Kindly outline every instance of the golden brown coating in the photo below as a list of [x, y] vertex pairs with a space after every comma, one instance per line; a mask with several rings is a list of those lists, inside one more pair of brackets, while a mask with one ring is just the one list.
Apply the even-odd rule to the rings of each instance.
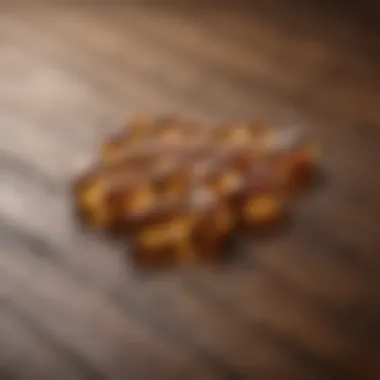
[[297, 192], [306, 189], [311, 182], [317, 162], [317, 154], [315, 146], [312, 144], [304, 144], [297, 149], [290, 157], [291, 163], [292, 168], [290, 173], [291, 183], [292, 189]]
[[273, 143], [270, 150], [270, 158], [271, 162], [274, 167], [273, 172], [281, 173], [287, 177], [289, 194], [296, 195], [304, 190], [311, 184], [314, 171], [318, 163], [318, 158], [316, 146], [311, 142], [306, 140], [299, 132], [292, 130], [288, 130], [281, 133], [279, 132], [275, 135], [272, 141]]
[[147, 118], [142, 116], [138, 116], [132, 120], [125, 126], [123, 130], [116, 135], [109, 138], [104, 142], [101, 148], [100, 155], [101, 162], [108, 165], [118, 162], [124, 152], [139, 145], [146, 137], [150, 135], [155, 122], [153, 119]]
[[146, 178], [139, 176], [134, 172], [122, 167], [118, 167], [111, 170], [97, 169], [83, 177], [76, 183], [74, 194], [77, 206], [80, 210], [84, 223], [92, 227], [104, 229], [111, 229], [122, 224], [128, 224], [128, 216], [142, 211], [155, 201], [155, 193], [150, 182]]
[[165, 162], [161, 165], [157, 166], [155, 171], [152, 174], [151, 180], [156, 194], [160, 197], [175, 197], [186, 196], [189, 190], [190, 186], [190, 175], [189, 171], [185, 171], [182, 164], [178, 162], [169, 161], [171, 162]]
[[238, 200], [237, 213], [237, 217], [242, 225], [258, 229], [266, 229], [280, 222], [286, 212], [289, 199], [287, 189], [287, 178], [281, 174], [274, 172], [270, 166], [263, 162], [248, 173], [246, 179], [246, 183], [244, 191], [240, 196]]
[[273, 130], [256, 123], [222, 125], [211, 127], [170, 118], [155, 120], [141, 117], [132, 120], [120, 134], [107, 140], [102, 146], [99, 167], [85, 175], [76, 182], [74, 189], [75, 202], [85, 223], [90, 226], [132, 236], [138, 261], [150, 264], [171, 261], [198, 261], [220, 257], [224, 240], [239, 226], [249, 227], [255, 230], [267, 229], [280, 221], [289, 213], [289, 205], [300, 191], [309, 185], [315, 164], [314, 147], [296, 131], [289, 129]]
[[197, 261], [212, 260], [219, 258], [223, 252], [223, 246], [226, 238], [233, 232], [235, 225], [235, 217], [232, 210], [224, 200], [224, 199], [205, 188], [199, 188], [194, 192], [192, 202], [192, 208], [195, 212], [195, 222], [193, 226], [192, 237], [192, 241], [197, 253]]
[[140, 215], [135, 218], [133, 240], [137, 255], [138, 261], [147, 264], [155, 264], [160, 262], [181, 261], [185, 260], [188, 261], [195, 259], [196, 252], [193, 247], [192, 234], [196, 216], [183, 200], [173, 199], [167, 199], [149, 210], [145, 213]]
[[109, 211], [105, 201], [105, 195], [104, 182], [100, 173], [96, 171], [93, 171], [79, 178], [74, 185], [74, 198], [76, 210], [82, 222], [87, 226], [103, 228], [107, 226], [108, 222], [108, 215]]

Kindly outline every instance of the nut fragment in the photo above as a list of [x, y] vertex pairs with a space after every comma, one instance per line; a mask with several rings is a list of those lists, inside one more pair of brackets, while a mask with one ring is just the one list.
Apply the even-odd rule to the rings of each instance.
[[106, 183], [100, 174], [95, 173], [91, 173], [78, 180], [75, 186], [74, 193], [77, 211], [82, 221], [89, 226], [99, 228], [104, 228], [108, 225], [110, 217], [106, 199]]
[[283, 217], [287, 209], [288, 198], [287, 195], [285, 178], [270, 171], [270, 167], [264, 164], [250, 172], [247, 178], [245, 193], [240, 197], [238, 211], [240, 220], [243, 225], [257, 228], [264, 229], [278, 223]]
[[195, 256], [195, 252], [193, 248], [191, 238], [192, 230], [195, 220], [194, 215], [181, 201], [169, 200], [169, 201], [155, 207], [145, 214], [136, 219], [136, 229], [133, 237], [139, 260], [146, 263], [154, 263], [157, 261], [192, 260]]
[[155, 201], [155, 194], [150, 183], [144, 180], [128, 168], [118, 167], [111, 170], [97, 169], [81, 179], [75, 186], [75, 195], [77, 207], [80, 209], [84, 223], [90, 226], [106, 229], [118, 228], [122, 225], [127, 224], [128, 216], [142, 211], [149, 206]]
[[192, 207], [196, 214], [196, 222], [192, 234], [192, 239], [197, 250], [202, 255], [198, 255], [198, 260], [213, 259], [220, 257], [223, 251], [224, 241], [234, 229], [235, 221], [233, 213], [221, 196], [216, 196], [206, 189], [200, 189], [193, 194]]

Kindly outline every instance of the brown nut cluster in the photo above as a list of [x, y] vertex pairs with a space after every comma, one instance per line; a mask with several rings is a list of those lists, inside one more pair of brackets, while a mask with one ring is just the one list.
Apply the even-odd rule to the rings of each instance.
[[136, 250], [136, 256], [142, 263], [160, 263], [168, 261], [213, 259], [221, 256], [223, 242], [238, 227], [251, 228], [257, 230], [270, 227], [282, 220], [289, 212], [289, 206], [302, 189], [309, 186], [315, 162], [314, 146], [292, 130], [275, 130], [252, 123], [215, 126], [207, 126], [171, 119], [154, 120], [139, 118], [134, 120], [117, 136], [106, 141], [101, 148], [98, 166], [77, 180], [74, 187], [75, 203], [85, 225], [132, 237]]

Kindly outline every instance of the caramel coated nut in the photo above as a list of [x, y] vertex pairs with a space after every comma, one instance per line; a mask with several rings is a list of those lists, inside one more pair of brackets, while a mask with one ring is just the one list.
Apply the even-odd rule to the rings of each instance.
[[235, 226], [235, 218], [232, 211], [222, 197], [215, 196], [211, 192], [207, 194], [208, 190], [202, 190], [206, 192], [206, 196], [199, 208], [195, 207], [196, 213], [196, 222], [194, 225], [192, 233], [192, 240], [197, 252], [202, 254], [197, 256], [199, 261], [213, 259], [220, 257], [223, 252], [223, 247], [225, 239], [231, 234]]
[[271, 167], [264, 165], [249, 173], [246, 180], [246, 187], [244, 192], [239, 200], [238, 213], [238, 217], [243, 225], [262, 229], [277, 223], [282, 219], [287, 208], [288, 199], [286, 178], [270, 171]]
[[146, 264], [161, 263], [171, 261], [199, 261], [221, 257], [225, 240], [240, 226], [254, 230], [268, 229], [289, 214], [291, 205], [300, 191], [307, 188], [310, 184], [317, 161], [314, 146], [294, 129], [270, 129], [259, 123], [244, 123], [220, 125], [214, 127], [182, 121], [176, 118], [156, 119], [138, 117], [130, 122], [120, 134], [106, 140], [101, 148], [98, 168], [90, 171], [76, 181], [74, 188], [74, 201], [83, 221], [88, 226], [114, 232], [122, 236], [131, 236], [135, 247], [135, 256], [138, 261]]
[[74, 195], [76, 206], [76, 208], [82, 222], [88, 226], [100, 228], [105, 228], [109, 222], [109, 211], [106, 199], [106, 185], [104, 180], [100, 174], [95, 173], [91, 173], [79, 179], [75, 185], [74, 191]]
[[183, 201], [169, 200], [162, 204], [158, 205], [137, 218], [135, 221], [135, 228], [133, 240], [140, 260], [146, 263], [154, 263], [157, 261], [170, 261], [193, 260], [195, 257], [195, 253], [192, 240], [192, 233], [195, 220], [195, 216]]
[[190, 186], [190, 173], [183, 170], [183, 168], [179, 166], [169, 162], [168, 166], [158, 167], [152, 177], [153, 188], [158, 196], [169, 197], [175, 197], [184, 196], [188, 193]]
[[118, 167], [112, 170], [97, 169], [88, 174], [79, 180], [75, 186], [74, 192], [76, 204], [82, 216], [84, 223], [90, 226], [105, 229], [111, 229], [122, 224], [127, 222], [131, 215], [142, 211], [155, 202], [155, 195], [151, 183], [143, 179], [127, 168]]

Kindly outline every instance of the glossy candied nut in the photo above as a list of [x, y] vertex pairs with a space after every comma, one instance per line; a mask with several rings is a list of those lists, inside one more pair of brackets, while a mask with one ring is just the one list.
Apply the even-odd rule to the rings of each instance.
[[267, 194], [259, 194], [249, 199], [244, 206], [244, 215], [245, 221], [250, 225], [260, 226], [264, 226], [277, 220], [282, 216], [282, 212], [284, 205], [283, 198], [278, 194], [269, 193]]
[[157, 124], [152, 135], [156, 138], [166, 143], [171, 143], [188, 144], [188, 143], [196, 140], [200, 141], [204, 139], [208, 136], [206, 127], [198, 123], [198, 124], [172, 118], [167, 118], [157, 123]]
[[158, 196], [169, 197], [175, 197], [184, 196], [188, 193], [190, 186], [190, 178], [189, 173], [177, 160], [175, 161], [171, 160], [170, 162], [163, 162], [162, 165], [157, 166], [152, 174], [152, 181], [153, 187], [155, 191]]
[[120, 149], [116, 149], [113, 151], [104, 151], [100, 158], [100, 164], [106, 168], [115, 167], [121, 166], [134, 168], [140, 170], [144, 168], [153, 164], [160, 153], [161, 149], [159, 145], [149, 140], [148, 140], [143, 143], [132, 146], [127, 147], [123, 147]]
[[147, 179], [143, 180], [135, 178], [123, 187], [115, 188], [109, 194], [109, 206], [113, 213], [111, 229], [116, 232], [129, 232], [133, 227], [133, 221], [137, 215], [144, 213], [157, 203], [157, 196], [151, 182]]
[[291, 128], [285, 128], [276, 130], [267, 128], [261, 134], [256, 144], [252, 144], [255, 148], [257, 158], [264, 158], [270, 162], [275, 172], [280, 173], [286, 178], [290, 192], [297, 193], [308, 186], [311, 181], [316, 164], [315, 151], [313, 144], [307, 141], [299, 129]]
[[215, 142], [223, 144], [240, 143], [246, 143], [250, 141], [252, 137], [251, 132], [247, 124], [230, 124], [228, 125], [224, 125], [218, 126], [214, 128], [214, 136]]
[[301, 145], [304, 141], [304, 136], [299, 129], [295, 128], [289, 128], [267, 129], [262, 135], [262, 139], [265, 143], [266, 147], [270, 153], [275, 153], [285, 155], [287, 155], [291, 153]]
[[312, 142], [308, 141], [298, 131], [288, 130], [278, 134], [278, 140], [272, 154], [273, 161], [278, 170], [282, 170], [287, 177], [290, 191], [296, 193], [303, 190], [308, 187], [311, 183], [317, 167], [318, 156], [317, 147]]
[[134, 232], [132, 237], [137, 250], [136, 254], [139, 262], [145, 263], [173, 261], [183, 261], [194, 260], [196, 254], [194, 251], [191, 238], [195, 220], [194, 215], [183, 201], [171, 200], [161, 203], [135, 219], [135, 223]]
[[217, 196], [224, 199], [228, 202], [234, 203], [236, 197], [238, 197], [245, 189], [245, 178], [243, 174], [234, 168], [230, 166], [220, 166], [213, 170], [210, 174], [207, 179], [207, 184], [209, 189]]
[[223, 166], [227, 166], [232, 168], [243, 174], [244, 173], [250, 171], [254, 166], [258, 158], [262, 157], [257, 151], [254, 146], [249, 145], [245, 144], [239, 144], [237, 145], [233, 144], [227, 147], [226, 147], [218, 152], [217, 156]]
[[274, 151], [275, 143], [277, 139], [276, 131], [273, 129], [267, 128], [260, 131], [258, 131], [253, 137], [251, 141], [251, 145], [257, 153], [263, 156], [270, 154]]
[[183, 158], [189, 162], [193, 161], [208, 160], [214, 156], [215, 156], [216, 148], [212, 141], [212, 140], [206, 138], [202, 139], [194, 138], [196, 139], [191, 139], [187, 140], [185, 144], [182, 147], [182, 154]]
[[306, 150], [311, 154], [312, 150], [314, 155], [316, 152], [316, 148], [312, 141], [308, 139], [304, 132], [297, 128], [289, 128], [283, 128], [271, 131], [268, 138], [266, 140], [268, 147], [270, 153], [286, 156]]
[[270, 129], [264, 122], [256, 120], [257, 121], [250, 121], [246, 123], [246, 125], [249, 130], [252, 137], [252, 138], [256, 138], [262, 136], [263, 133], [269, 129]]
[[199, 159], [191, 160], [184, 164], [183, 169], [188, 172], [190, 185], [191, 188], [194, 188], [205, 185], [210, 188], [209, 184], [212, 176], [217, 167], [217, 161], [212, 157], [207, 157], [203, 159]]
[[184, 140], [184, 134], [181, 125], [180, 121], [172, 117], [170, 117], [161, 119], [157, 122], [153, 128], [150, 136], [151, 138], [166, 144], [181, 144]]
[[209, 138], [210, 136], [211, 129], [210, 128], [207, 124], [191, 122], [185, 122], [181, 124], [181, 128], [183, 132], [183, 133], [187, 138], [194, 139], [198, 139], [200, 140]]
[[179, 149], [166, 149], [153, 141], [147, 141], [147, 142], [139, 146], [134, 150], [132, 150], [127, 154], [126, 154], [120, 164], [126, 166], [130, 166], [137, 170], [141, 173], [148, 168], [152, 167], [157, 164], [166, 159], [168, 156], [176, 154]]
[[132, 119], [131, 119], [124, 129], [124, 134], [129, 137], [138, 139], [143, 138], [147, 136], [151, 133], [155, 126], [158, 121], [148, 116], [141, 115], [137, 115]]
[[261, 154], [269, 151], [272, 147], [274, 141], [276, 141], [276, 130], [272, 128], [264, 126], [265, 125], [254, 123], [246, 123], [248, 124], [230, 125], [231, 130], [229, 134], [234, 133], [233, 137], [226, 140], [227, 144], [224, 144], [224, 147], [229, 148], [239, 148], [241, 147], [246, 148], [250, 148], [250, 150]]
[[141, 143], [149, 136], [154, 124], [153, 120], [145, 117], [137, 117], [129, 122], [125, 128], [116, 135], [108, 138], [101, 147], [100, 151], [101, 161], [106, 164], [113, 164], [118, 161], [123, 154], [130, 149]]
[[192, 241], [197, 253], [198, 260], [206, 260], [220, 258], [223, 253], [223, 245], [226, 238], [230, 235], [234, 228], [235, 224], [234, 216], [226, 203], [220, 197], [216, 196], [206, 188], [199, 188], [194, 190], [191, 203], [192, 209], [196, 216], [192, 236]]
[[81, 220], [85, 225], [100, 228], [104, 228], [109, 225], [112, 216], [111, 216], [107, 201], [107, 194], [108, 185], [104, 173], [100, 170], [95, 170], [81, 177], [74, 185], [74, 197], [76, 209]]
[[316, 147], [312, 144], [304, 144], [297, 149], [290, 157], [290, 188], [296, 192], [301, 191], [312, 185], [313, 177], [317, 172], [317, 151]]
[[145, 182], [133, 172], [125, 168], [120, 167], [109, 170], [100, 169], [88, 174], [77, 183], [74, 190], [77, 207], [84, 221], [87, 225], [104, 229], [112, 229], [127, 219], [128, 214], [142, 210], [155, 201], [155, 195], [150, 185]]
[[239, 204], [236, 211], [240, 220], [243, 225], [258, 228], [266, 228], [278, 223], [283, 219], [287, 210], [288, 200], [286, 189], [283, 176], [275, 172], [271, 171], [271, 167], [261, 167], [254, 170], [247, 178], [245, 191], [239, 200]]
[[185, 145], [186, 139], [184, 135], [181, 131], [181, 130], [173, 128], [172, 130], [168, 130], [164, 131], [160, 135], [156, 136], [156, 138], [157, 142], [165, 146], [170, 147], [176, 147]]
[[122, 135], [118, 135], [110, 138], [104, 142], [100, 150], [100, 160], [102, 164], [107, 166], [112, 165], [120, 161], [123, 157], [130, 149], [134, 147], [135, 141], [127, 136]]

